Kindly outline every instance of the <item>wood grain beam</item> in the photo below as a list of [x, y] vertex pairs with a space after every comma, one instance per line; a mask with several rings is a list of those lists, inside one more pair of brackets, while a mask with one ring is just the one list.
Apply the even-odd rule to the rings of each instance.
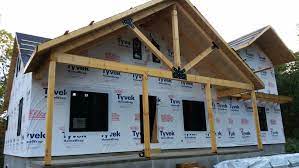
[[208, 47], [210, 48], [205, 49], [203, 52], [198, 55], [192, 60], [183, 67], [184, 70], [185, 68], [186, 72], [187, 72], [196, 65], [202, 60], [208, 56], [214, 49], [213, 47]]
[[253, 115], [254, 120], [256, 129], [256, 134], [257, 138], [258, 148], [259, 150], [263, 150], [263, 146], [261, 137], [261, 133], [259, 120], [258, 111], [257, 105], [256, 98], [255, 90], [252, 90], [251, 93], [251, 99], [252, 103]]
[[172, 19], [172, 28], [173, 44], [174, 61], [174, 63], [176, 67], [180, 67], [181, 66], [180, 49], [179, 33], [178, 18], [178, 14], [176, 6], [174, 5], [171, 13]]
[[212, 153], [217, 153], [216, 135], [215, 130], [214, 118], [214, 114], [212, 105], [212, 101], [211, 84], [209, 83], [207, 83], [205, 87], [206, 98], [206, 102], [208, 111], [208, 118], [210, 131], [210, 135], [211, 149]]
[[254, 73], [257, 73], [268, 70], [274, 68], [272, 67], [266, 67], [268, 68], [264, 68], [254, 71]]
[[241, 89], [237, 88], [229, 88], [231, 89], [220, 90], [222, 91], [217, 91], [217, 97], [220, 98], [231, 96], [238, 94], [245, 93], [243, 92], [248, 92], [248, 90]]
[[[288, 103], [289, 103], [293, 101], [293, 98], [291, 97], [279, 95], [269, 94], [264, 93], [256, 92], [256, 99], [258, 100], [277, 103], [281, 104]], [[241, 94], [236, 97], [239, 97], [244, 100], [248, 100], [252, 98], [251, 97], [250, 93], [243, 93], [245, 94]]]
[[[121, 63], [116, 62], [112, 61], [108, 61], [94, 58], [92, 58], [70, 54], [62, 53], [57, 53], [57, 62], [61, 63], [77, 65], [83, 66], [100, 69], [106, 69], [118, 71], [128, 73], [132, 73], [141, 74], [146, 73], [150, 76], [172, 79], [173, 79], [172, 75], [172, 71], [165, 70], [140, 66]], [[251, 84], [233, 81], [214, 78], [202, 76], [197, 75], [187, 74], [187, 81], [198, 83], [210, 83], [213, 85], [236, 88], [245, 89], [252, 89], [252, 85]], [[179, 79], [174, 79], [177, 80]]]
[[149, 108], [148, 91], [148, 76], [145, 72], [143, 75], [142, 85], [142, 89], [143, 95], [142, 93], [143, 111], [143, 122], [144, 146], [144, 155], [146, 158], [150, 158], [151, 156], [150, 139], [150, 130], [149, 113]]
[[172, 63], [162, 52], [158, 50], [146, 36], [135, 26], [131, 28], [129, 29], [132, 30], [132, 31], [137, 37], [140, 41], [142, 41], [145, 46], [147, 46], [150, 51], [156, 56], [170, 69], [174, 68]]
[[46, 130], [45, 149], [44, 164], [47, 165], [51, 165], [52, 155], [52, 136], [53, 120], [54, 102], [54, 96], [56, 72], [56, 62], [55, 58], [52, 57], [49, 64], [48, 81], [47, 101], [47, 105], [46, 122]]

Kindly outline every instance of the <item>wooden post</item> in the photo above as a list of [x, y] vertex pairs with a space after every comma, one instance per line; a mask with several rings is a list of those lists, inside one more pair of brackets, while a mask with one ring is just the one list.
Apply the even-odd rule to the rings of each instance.
[[178, 18], [177, 9], [175, 5], [174, 4], [173, 9], [171, 13], [172, 17], [172, 26], [173, 42], [173, 46], [174, 62], [176, 67], [180, 67], [181, 66], [180, 51], [179, 35]]
[[149, 108], [148, 91], [148, 76], [145, 72], [143, 75], [142, 87], [143, 91], [142, 97], [143, 105], [143, 125], [144, 149], [144, 154], [146, 158], [150, 158], [151, 157], [150, 140], [150, 133], [149, 112]]
[[49, 64], [48, 81], [47, 102], [46, 124], [46, 130], [45, 149], [44, 164], [46, 165], [50, 165], [51, 163], [52, 145], [52, 130], [53, 120], [54, 102], [54, 95], [55, 83], [56, 65], [56, 60], [52, 60], [54, 59], [52, 57]]
[[252, 103], [253, 115], [255, 123], [256, 131], [258, 145], [258, 149], [261, 150], [263, 150], [263, 146], [261, 137], [261, 133], [259, 120], [258, 111], [256, 100], [256, 97], [255, 90], [252, 90], [251, 93], [251, 99]]
[[212, 153], [217, 153], [216, 134], [215, 136], [215, 134], [214, 117], [212, 103], [211, 85], [210, 83], [209, 83], [207, 83], [205, 87], [206, 95], [206, 101], [208, 112], [208, 118], [210, 130], [210, 134], [211, 148]]

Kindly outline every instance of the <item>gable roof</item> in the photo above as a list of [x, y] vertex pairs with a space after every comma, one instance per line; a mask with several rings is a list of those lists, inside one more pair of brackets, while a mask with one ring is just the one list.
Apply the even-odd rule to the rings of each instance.
[[20, 55], [24, 65], [26, 65], [32, 54], [35, 50], [37, 45], [38, 46], [40, 44], [50, 40], [51, 39], [47, 38], [36, 36], [31, 35], [17, 32], [15, 37], [19, 48]]
[[254, 44], [258, 45], [265, 53], [269, 58], [272, 62], [274, 66], [290, 62], [295, 61], [295, 57], [292, 53], [282, 41], [279, 37], [277, 33], [275, 31], [271, 26], [267, 26], [253, 32], [243, 36], [228, 43], [235, 51], [240, 50]]
[[[40, 44], [36, 49], [36, 51], [30, 59], [28, 63], [25, 68], [25, 72], [30, 72], [35, 70], [35, 66], [47, 56], [49, 51], [54, 48], [69, 41], [78, 39], [83, 36], [92, 32], [102, 29], [106, 28], [111, 25], [115, 23], [120, 22], [125, 18], [134, 16], [140, 14], [140, 12], [151, 9], [155, 6], [162, 4], [171, 3], [177, 3], [185, 9], [195, 21], [203, 30], [212, 41], [214, 41], [223, 52], [240, 70], [255, 86], [256, 89], [260, 89], [264, 87], [263, 83], [251, 70], [242, 60], [228, 45], [212, 27], [206, 20], [192, 4], [189, 0], [154, 0], [130, 9], [126, 11], [111, 17], [98, 22], [96, 22], [87, 26], [58, 37], [54, 39], [44, 43]], [[109, 30], [112, 32], [117, 30]]]

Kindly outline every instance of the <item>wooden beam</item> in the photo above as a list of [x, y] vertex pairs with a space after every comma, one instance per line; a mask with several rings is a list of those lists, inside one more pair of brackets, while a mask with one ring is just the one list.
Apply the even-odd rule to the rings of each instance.
[[198, 24], [193, 18], [181, 5], [177, 5], [178, 8], [180, 12], [182, 12], [183, 15], [187, 17], [187, 18], [195, 27], [209, 42], [212, 42], [211, 38], [206, 34], [206, 33]]
[[191, 61], [184, 66], [183, 69], [185, 69], [187, 73], [192, 67], [193, 67], [206, 57], [215, 49], [212, 47], [210, 47], [206, 49], [201, 53], [197, 56]]
[[[64, 44], [56, 49], [57, 52], [68, 52], [80, 47], [86, 44], [96, 40], [104, 36], [109, 35], [112, 33], [113, 33], [120, 29], [125, 27], [125, 26], [122, 22], [118, 22], [109, 26], [103, 27], [103, 28], [89, 33], [84, 36], [79, 40], [75, 41], [71, 41]], [[153, 8], [153, 10], [149, 10], [141, 13], [138, 15], [132, 16], [132, 20], [133, 18], [135, 22], [139, 21], [144, 18], [155, 13], [155, 12], [160, 11], [168, 7], [172, 4], [174, 3], [167, 3], [158, 5], [157, 7]]]
[[[60, 44], [73, 39], [77, 38], [82, 35], [86, 35], [90, 33], [92, 35], [87, 37], [93, 40], [97, 38], [99, 36], [95, 36], [94, 32], [101, 28], [105, 27], [106, 26], [107, 27], [106, 31], [109, 31], [109, 26], [113, 31], [120, 28], [125, 27], [121, 22], [116, 22], [126, 17], [130, 16], [135, 22], [153, 14], [166, 8], [174, 4], [174, 2], [166, 2], [163, 0], [156, 0], [158, 1], [153, 1], [143, 4], [131, 9], [103, 20], [79, 29], [71, 32], [66, 35], [60, 36], [48, 42], [41, 44], [38, 48], [38, 52], [42, 52], [52, 47], [59, 46]], [[117, 23], [118, 26], [114, 27], [115, 26], [110, 24], [113, 23]], [[84, 42], [85, 38], [78, 40]]]
[[251, 98], [252, 104], [253, 114], [256, 130], [257, 140], [258, 144], [258, 148], [259, 150], [263, 150], [263, 146], [261, 137], [261, 133], [259, 120], [258, 111], [257, 105], [256, 98], [255, 90], [252, 90], [251, 93]]
[[51, 164], [52, 150], [52, 134], [53, 120], [54, 102], [54, 96], [56, 72], [56, 62], [55, 58], [51, 58], [49, 65], [48, 80], [47, 102], [46, 124], [46, 130], [45, 149], [44, 163], [45, 165], [49, 165]]
[[148, 76], [145, 72], [143, 75], [142, 86], [143, 95], [142, 93], [143, 108], [143, 134], [144, 140], [144, 155], [146, 158], [150, 158], [151, 156], [150, 139], [150, 129], [149, 114], [148, 89]]
[[206, 97], [206, 101], [208, 112], [208, 118], [210, 131], [210, 135], [211, 149], [212, 153], [217, 153], [217, 151], [216, 136], [215, 132], [214, 117], [212, 103], [211, 85], [210, 83], [209, 83], [207, 83], [205, 87]]
[[[132, 73], [141, 74], [146, 73], [150, 76], [165, 78], [172, 79], [172, 71], [164, 70], [155, 68], [151, 68], [147, 67], [120, 63], [112, 61], [108, 61], [99, 59], [80, 56], [74, 55], [73, 54], [57, 53], [56, 55], [57, 62], [61, 63], [77, 65], [100, 69], [106, 69], [118, 71], [128, 73]], [[239, 82], [220, 79], [213, 78], [202, 76], [188, 74], [187, 77], [187, 81], [198, 83], [210, 83], [213, 85], [223, 86], [228, 87], [244, 89], [252, 89], [252, 85], [251, 84]], [[177, 80], [179, 79], [174, 79]]]
[[[84, 27], [69, 33], [69, 34], [61, 36], [47, 42], [41, 44], [37, 47], [37, 51], [31, 56], [25, 68], [25, 73], [34, 71], [36, 67], [38, 67], [40, 62], [43, 58], [44, 54], [51, 48], [56, 47], [55, 51], [63, 52], [67, 52], [77, 48], [83, 45], [98, 39], [115, 31], [125, 27], [126, 26], [121, 23], [120, 19], [130, 16], [135, 22], [141, 21], [145, 18], [167, 8], [173, 5], [175, 2], [171, 1], [157, 0], [160, 2], [152, 1], [139, 7], [134, 8], [130, 10], [109, 18], [99, 22], [97, 22], [92, 25]], [[155, 6], [151, 5], [155, 4]]]
[[[182, 13], [199, 32], [206, 38], [208, 42], [212, 43], [213, 41], [213, 39], [209, 36], [208, 35], [205, 31], [193, 18], [182, 6], [178, 4], [179, 11], [183, 12]], [[237, 70], [241, 77], [242, 77], [247, 80], [249, 80], [247, 76], [240, 70], [239, 66], [238, 66], [229, 58], [227, 54], [223, 53], [225, 52], [221, 50], [223, 49], [219, 47], [221, 49], [217, 50], [224, 56], [223, 58], [228, 61], [229, 64]], [[244, 66], [246, 66], [245, 63]]]
[[129, 29], [133, 31], [132, 32], [136, 35], [138, 39], [144, 43], [144, 45], [146, 45], [151, 52], [156, 56], [170, 69], [174, 68], [173, 67], [173, 64], [169, 60], [162, 52], [158, 50], [146, 36], [135, 26]]
[[[203, 36], [207, 38], [209, 42], [215, 42], [220, 49], [219, 52], [224, 54], [228, 60], [230, 60], [231, 65], [237, 67], [237, 69], [241, 70], [242, 76], [244, 76], [247, 80], [251, 80], [254, 84], [257, 90], [258, 89], [263, 89], [264, 87], [262, 80], [257, 77], [251, 70], [242, 60], [228, 45], [221, 37], [210, 25], [196, 9], [197, 8], [193, 8], [191, 11], [187, 9], [185, 10], [183, 6], [182, 7], [179, 1], [180, 4], [176, 4], [179, 9], [195, 27], [197, 30], [201, 32]], [[190, 3], [190, 2], [187, 1], [187, 3]], [[185, 11], [188, 10], [189, 12]]]
[[266, 67], [268, 68], [264, 68], [259, 70], [254, 71], [254, 73], [257, 73], [268, 70], [274, 68], [272, 67]]
[[[264, 93], [256, 92], [256, 96], [257, 100], [265, 101], [270, 102], [278, 103], [280, 104], [289, 103], [293, 101], [293, 99], [291, 97], [279, 95], [269, 94]], [[244, 100], [252, 99], [251, 98], [251, 97], [249, 93], [246, 93], [242, 94], [236, 97], [239, 97]]]
[[181, 65], [180, 50], [179, 33], [178, 18], [178, 14], [176, 6], [174, 5], [171, 13], [172, 17], [172, 26], [173, 46], [174, 62], [176, 67], [180, 67]]
[[248, 92], [248, 90], [241, 89], [237, 88], [230, 88], [232, 89], [227, 89], [219, 91], [217, 91], [217, 97], [220, 98], [231, 96], [238, 94], [245, 93], [243, 92]]

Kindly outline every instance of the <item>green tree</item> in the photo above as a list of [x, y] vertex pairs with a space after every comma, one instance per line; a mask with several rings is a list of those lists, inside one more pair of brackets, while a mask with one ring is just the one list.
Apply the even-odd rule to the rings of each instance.
[[0, 112], [2, 112], [2, 108], [3, 104], [5, 91], [6, 87], [7, 79], [8, 72], [13, 49], [13, 38], [12, 34], [4, 30], [0, 30]]
[[281, 95], [285, 95], [289, 96], [293, 98], [293, 102], [288, 104], [285, 104], [281, 105], [282, 111], [283, 120], [285, 129], [285, 133], [287, 138], [287, 151], [292, 152], [299, 152], [299, 126], [298, 122], [299, 116], [299, 52], [293, 53], [296, 57], [296, 61], [286, 64], [280, 66], [276, 68], [276, 76], [277, 84], [280, 96]]

